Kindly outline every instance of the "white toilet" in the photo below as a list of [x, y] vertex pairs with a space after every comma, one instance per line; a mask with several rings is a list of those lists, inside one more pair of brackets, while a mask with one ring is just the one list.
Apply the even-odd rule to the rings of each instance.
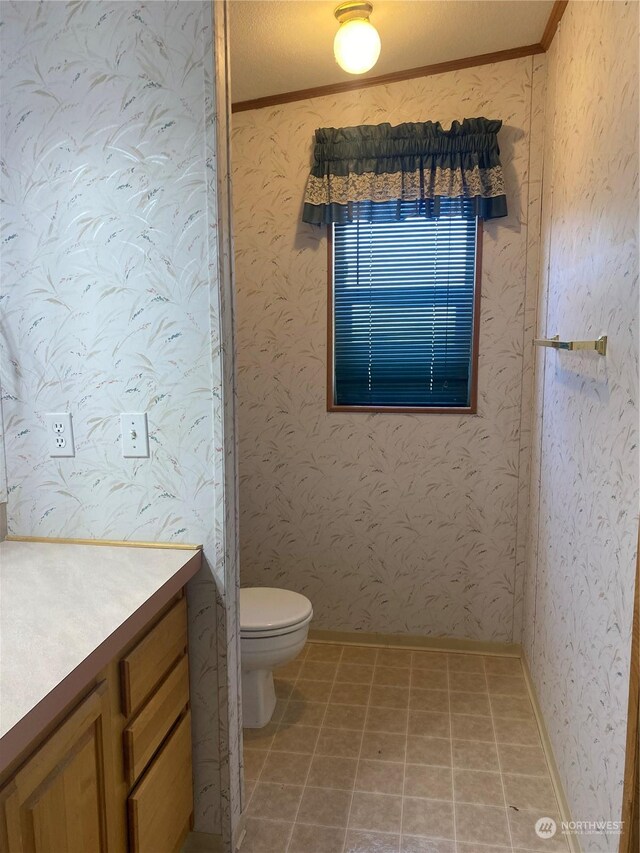
[[240, 589], [241, 654], [243, 725], [249, 728], [261, 728], [269, 722], [274, 711], [276, 700], [272, 672], [273, 668], [289, 662], [302, 650], [306, 641], [310, 622], [313, 614], [311, 602], [304, 596], [292, 591], [275, 588], [254, 588]]

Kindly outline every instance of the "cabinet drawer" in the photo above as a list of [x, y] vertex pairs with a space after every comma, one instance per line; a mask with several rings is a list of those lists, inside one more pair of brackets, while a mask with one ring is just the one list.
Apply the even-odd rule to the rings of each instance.
[[191, 754], [190, 711], [179, 722], [160, 752], [128, 799], [130, 846], [132, 853], [171, 853], [178, 850], [189, 828], [193, 808]]
[[183, 597], [174, 606], [148, 634], [121, 660], [122, 701], [123, 713], [127, 717], [134, 711], [138, 709], [161, 679], [165, 676], [172, 665], [183, 653], [187, 644], [187, 626], [186, 601]]
[[189, 701], [189, 677], [187, 656], [183, 656], [140, 712], [124, 731], [125, 766], [128, 785], [132, 786], [140, 775]]

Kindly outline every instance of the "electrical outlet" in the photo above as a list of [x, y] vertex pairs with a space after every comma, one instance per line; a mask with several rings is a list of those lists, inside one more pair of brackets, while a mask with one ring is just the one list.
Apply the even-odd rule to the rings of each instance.
[[149, 457], [148, 430], [146, 413], [122, 413], [121, 418], [122, 450], [123, 457], [128, 458], [136, 458]]
[[45, 420], [47, 427], [47, 440], [49, 456], [54, 457], [71, 457], [75, 456], [75, 452], [72, 423], [72, 418], [70, 413], [50, 413], [45, 415]]

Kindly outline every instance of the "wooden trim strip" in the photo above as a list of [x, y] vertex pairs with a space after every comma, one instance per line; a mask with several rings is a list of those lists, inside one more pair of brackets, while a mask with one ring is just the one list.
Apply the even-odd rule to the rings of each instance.
[[[542, 712], [526, 655], [523, 653], [521, 658], [528, 695], [533, 709], [543, 749], [547, 762], [557, 802], [561, 821], [572, 822], [571, 812], [558, 767], [544, 716]], [[568, 833], [565, 837], [571, 853], [581, 853], [581, 849], [575, 833]]]
[[554, 37], [561, 19], [568, 4], [568, 0], [556, 0], [553, 7], [543, 34], [540, 44], [545, 52], [549, 49]]
[[52, 544], [63, 544], [86, 545], [116, 547], [145, 548], [150, 548], [170, 550], [185, 550], [198, 551], [202, 550], [203, 546], [199, 544], [133, 541], [93, 539], [36, 537], [26, 536], [8, 535], [4, 541], [41, 543]]
[[521, 644], [442, 637], [429, 637], [422, 635], [389, 634], [374, 632], [346, 631], [337, 631], [318, 629], [311, 629], [308, 636], [310, 642], [330, 644], [340, 643], [349, 645], [416, 650], [443, 651], [454, 653], [493, 655], [521, 658]]
[[533, 44], [449, 61], [390, 73], [383, 75], [289, 92], [238, 102], [232, 104], [232, 113], [271, 107], [282, 104], [323, 96], [343, 93], [423, 77], [431, 76], [467, 68], [516, 59], [543, 53], [545, 49], [541, 43]]
[[640, 698], [640, 530], [639, 532], [637, 553], [631, 652], [626, 747], [626, 756], [624, 776], [624, 784], [621, 816], [623, 823], [619, 853], [633, 853], [639, 849], [640, 831], [639, 825], [640, 817], [640, 749], [639, 734]]

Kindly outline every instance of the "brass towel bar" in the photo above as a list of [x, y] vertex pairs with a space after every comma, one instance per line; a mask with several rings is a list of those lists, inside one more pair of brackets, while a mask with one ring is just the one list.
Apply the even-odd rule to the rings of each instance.
[[602, 356], [606, 356], [607, 342], [607, 335], [600, 336], [597, 340], [575, 341], [560, 341], [558, 335], [548, 339], [535, 339], [533, 345], [565, 350], [593, 350]]

